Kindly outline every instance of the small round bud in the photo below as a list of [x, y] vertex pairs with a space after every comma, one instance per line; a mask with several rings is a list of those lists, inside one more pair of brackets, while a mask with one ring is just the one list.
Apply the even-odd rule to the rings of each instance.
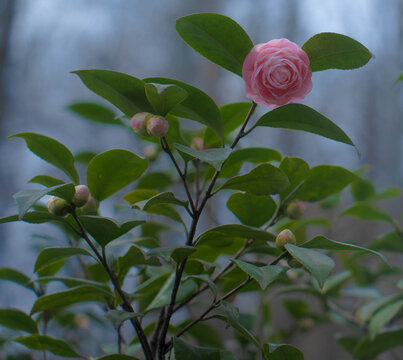
[[99, 206], [99, 202], [95, 199], [93, 197], [89, 196], [88, 200], [85, 205], [80, 208], [83, 214], [90, 215], [96, 215], [98, 211]]
[[301, 268], [302, 266], [302, 264], [298, 262], [295, 258], [289, 258], [287, 261], [288, 265], [292, 268]]
[[150, 161], [154, 161], [157, 159], [158, 155], [158, 151], [156, 146], [152, 145], [149, 145], [145, 147], [143, 152], [145, 157]]
[[300, 201], [296, 201], [289, 204], [286, 209], [286, 215], [291, 219], [296, 220], [302, 217], [306, 209], [306, 207], [304, 203]]
[[153, 116], [147, 120], [147, 131], [149, 135], [159, 137], [164, 137], [167, 133], [169, 129], [169, 124], [168, 120], [163, 117], [159, 116]]
[[142, 136], [148, 136], [146, 129], [147, 123], [149, 118], [150, 119], [153, 115], [150, 113], [145, 112], [141, 112], [136, 114], [130, 119], [130, 124], [134, 132]]
[[85, 185], [79, 185], [75, 186], [75, 194], [72, 199], [72, 203], [77, 207], [80, 207], [86, 204], [89, 198], [89, 190], [87, 186]]
[[89, 329], [90, 327], [90, 319], [87, 315], [81, 314], [74, 316], [74, 324], [79, 328], [85, 329]]
[[204, 142], [202, 138], [200, 137], [196, 137], [192, 140], [191, 144], [191, 148], [198, 150], [203, 150], [204, 148]]
[[295, 236], [290, 230], [286, 229], [285, 229], [278, 234], [275, 240], [275, 243], [278, 248], [283, 249], [286, 244], [289, 243], [296, 244], [296, 240]]
[[48, 199], [47, 203], [47, 207], [49, 212], [53, 215], [63, 217], [68, 214], [71, 210], [71, 206], [66, 200], [53, 196], [52, 196]]

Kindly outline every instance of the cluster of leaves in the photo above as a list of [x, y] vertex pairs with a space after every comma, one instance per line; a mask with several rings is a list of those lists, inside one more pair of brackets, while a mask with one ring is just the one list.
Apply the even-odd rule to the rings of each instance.
[[[103, 70], [74, 71], [89, 89], [119, 109], [122, 116], [107, 106], [89, 102], [72, 103], [68, 108], [85, 119], [130, 130], [127, 119], [140, 111], [166, 116], [170, 124], [169, 133], [160, 140], [152, 137], [142, 138], [154, 153], [145, 159], [127, 150], [116, 149], [97, 154], [89, 150], [74, 155], [60, 142], [40, 134], [22, 133], [11, 136], [23, 138], [31, 151], [63, 172], [65, 177], [60, 179], [47, 175], [37, 175], [29, 182], [43, 185], [41, 189], [23, 190], [15, 195], [19, 213], [0, 219], [0, 223], [20, 221], [36, 224], [51, 223], [60, 229], [64, 239], [50, 239], [59, 246], [44, 247], [38, 254], [32, 279], [12, 268], [0, 268], [0, 279], [16, 282], [38, 296], [29, 314], [16, 309], [0, 309], [0, 324], [8, 329], [3, 342], [5, 354], [14, 350], [13, 343], [17, 342], [32, 350], [48, 352], [68, 358], [87, 358], [92, 354], [107, 353], [98, 360], [163, 359], [172, 353], [176, 360], [197, 359], [235, 359], [235, 348], [227, 349], [225, 338], [216, 328], [222, 323], [238, 342], [237, 359], [303, 359], [302, 351], [284, 342], [295, 331], [334, 321], [342, 322], [355, 333], [338, 339], [339, 343], [357, 359], [370, 359], [402, 342], [403, 328], [389, 326], [396, 323], [403, 306], [402, 293], [384, 296], [375, 287], [382, 277], [401, 273], [401, 269], [390, 268], [380, 251], [402, 252], [402, 231], [399, 224], [377, 207], [376, 202], [388, 196], [401, 196], [400, 189], [377, 194], [371, 183], [358, 174], [338, 166], [321, 165], [312, 167], [301, 158], [284, 156], [272, 148], [235, 148], [255, 127], [274, 127], [306, 131], [353, 146], [350, 138], [333, 122], [310, 107], [299, 104], [289, 104], [268, 112], [247, 129], [256, 107], [254, 103], [233, 103], [218, 107], [210, 97], [199, 89], [177, 80], [159, 77], [140, 79], [118, 72]], [[177, 19], [177, 32], [188, 44], [211, 61], [241, 76], [242, 62], [254, 45], [245, 31], [231, 19], [218, 14], [196, 14]], [[320, 202], [324, 208], [333, 206], [340, 192], [349, 185], [356, 203], [341, 214], [390, 224], [394, 230], [366, 247], [321, 236], [309, 237], [309, 226], [330, 227], [327, 218], [299, 218], [288, 211], [290, 204]], [[322, 33], [311, 38], [302, 46], [310, 58], [312, 70], [351, 69], [365, 65], [371, 57], [370, 51], [356, 41], [340, 34]], [[130, 185], [123, 198], [127, 205], [118, 206], [116, 218], [83, 214], [76, 208], [65, 217], [52, 216], [40, 202], [48, 194], [72, 201], [75, 185], [80, 184], [78, 162], [86, 166], [86, 180], [92, 196], [101, 202]], [[223, 200], [226, 195], [228, 208], [240, 221], [201, 230], [198, 225], [207, 201]], [[273, 325], [268, 296], [285, 296], [284, 307], [298, 324], [289, 329]], [[242, 313], [232, 302], [237, 293], [255, 294], [261, 301], [257, 312]], [[116, 329], [117, 342], [105, 343], [104, 337], [89, 346], [87, 322], [104, 330]], [[298, 244], [287, 243], [282, 250], [275, 246], [276, 233], [283, 229], [293, 230]], [[303, 293], [318, 300], [319, 311], [314, 312], [309, 302], [293, 298], [292, 293]], [[199, 310], [181, 321], [171, 318], [175, 313], [191, 307]], [[187, 120], [198, 122], [204, 127], [192, 132], [180, 126]], [[159, 155], [171, 160], [173, 165], [162, 171], [157, 162]], [[371, 270], [365, 262], [370, 254], [378, 268]], [[30, 359], [32, 355], [4, 355], [8, 359]], [[331, 274], [336, 261], [342, 264], [343, 271]], [[77, 333], [86, 332], [88, 336], [69, 336], [72, 330]], [[356, 301], [344, 306], [345, 296]], [[254, 167], [251, 171], [244, 170], [247, 163]], [[203, 147], [194, 146], [196, 139]], [[48, 333], [59, 334], [57, 339]]]

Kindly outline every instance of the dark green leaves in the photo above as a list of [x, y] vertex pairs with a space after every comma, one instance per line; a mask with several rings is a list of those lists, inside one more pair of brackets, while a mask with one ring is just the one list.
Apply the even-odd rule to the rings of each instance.
[[3, 267], [5, 268], [0, 268], [0, 280], [5, 280], [9, 281], [14, 282], [30, 289], [30, 290], [34, 290], [34, 286], [29, 277], [17, 270], [11, 268], [7, 268]]
[[68, 109], [85, 119], [104, 124], [118, 125], [122, 125], [122, 122], [118, 119], [116, 119], [115, 113], [107, 107], [96, 103], [88, 102], [78, 102], [68, 106]]
[[211, 129], [223, 140], [223, 126], [220, 111], [214, 101], [206, 94], [200, 90], [190, 85], [180, 81], [172, 79], [159, 77], [153, 77], [144, 79], [145, 83], [153, 83], [169, 85], [170, 84], [176, 85], [187, 92], [188, 96], [179, 104], [169, 111], [173, 115], [187, 119], [193, 120], [205, 125]]
[[281, 344], [266, 343], [264, 346], [264, 355], [266, 360], [304, 360], [303, 353], [298, 349], [288, 344]]
[[236, 193], [231, 195], [227, 202], [227, 206], [238, 218], [243, 224], [256, 227], [259, 227], [268, 221], [273, 215], [276, 210], [277, 206], [274, 200], [269, 196], [259, 196], [247, 193]]
[[178, 86], [174, 85], [165, 85], [149, 83], [145, 83], [145, 90], [147, 98], [157, 114], [164, 116], [173, 108], [185, 100], [187, 96], [187, 92], [183, 89]]
[[194, 158], [199, 159], [204, 162], [206, 162], [213, 166], [217, 170], [219, 170], [224, 162], [228, 157], [231, 153], [232, 150], [229, 148], [220, 148], [201, 150], [196, 150], [186, 146], [179, 144], [175, 143], [176, 149], [184, 153], [189, 155]]
[[258, 166], [246, 175], [237, 176], [230, 179], [221, 186], [220, 189], [231, 189], [244, 191], [256, 195], [268, 195], [280, 193], [283, 190], [289, 185], [289, 180], [282, 170], [270, 164], [263, 164]]
[[24, 331], [30, 333], [37, 333], [38, 331], [37, 325], [34, 320], [22, 311], [14, 309], [0, 309], [0, 325], [7, 327], [7, 328], [19, 331]]
[[112, 294], [104, 289], [99, 287], [88, 285], [82, 285], [65, 290], [55, 293], [43, 296], [37, 299], [31, 311], [32, 314], [38, 312], [55, 309], [68, 306], [74, 304], [78, 303], [91, 301], [108, 303], [113, 300]]
[[61, 184], [46, 189], [24, 190], [20, 191], [14, 195], [15, 200], [17, 203], [19, 215], [19, 220], [23, 219], [27, 211], [39, 200], [43, 197], [48, 194], [57, 196], [66, 200], [66, 201], [70, 201], [74, 195], [74, 186], [71, 184]]
[[20, 133], [10, 136], [9, 138], [19, 137], [24, 139], [29, 149], [39, 157], [60, 169], [77, 185], [79, 182], [79, 176], [74, 166], [74, 157], [68, 148], [59, 142], [49, 137], [43, 135], [32, 133]]
[[328, 69], [352, 69], [362, 67], [371, 59], [372, 55], [370, 51], [363, 45], [357, 41], [347, 36], [335, 33], [319, 33], [310, 38], [302, 47], [302, 48], [307, 54], [310, 60], [310, 66], [313, 71], [320, 71]]
[[320, 165], [311, 169], [311, 172], [304, 182], [298, 189], [292, 197], [300, 200], [313, 202], [321, 200], [331, 195], [339, 192], [352, 182], [360, 178], [351, 172], [341, 167], [326, 165]]
[[105, 99], [114, 105], [127, 115], [131, 117], [136, 113], [145, 111], [148, 112], [153, 112], [153, 108], [149, 103], [146, 96], [143, 81], [129, 75], [118, 72], [106, 70], [80, 70], [72, 72], [78, 75], [85, 85], [92, 91]]
[[239, 260], [232, 260], [235, 264], [237, 266], [243, 271], [251, 277], [258, 282], [262, 290], [264, 290], [283, 273], [286, 269], [281, 266], [273, 265], [269, 265], [261, 267]]
[[141, 176], [148, 166], [148, 161], [127, 150], [117, 149], [107, 151], [96, 156], [90, 161], [87, 171], [87, 180], [89, 188], [93, 197], [101, 201], [105, 199], [132, 182]]
[[34, 272], [38, 272], [60, 261], [68, 258], [74, 256], [80, 255], [89, 256], [93, 256], [86, 250], [81, 248], [65, 247], [54, 247], [50, 248], [46, 248], [41, 251], [38, 256], [35, 265]]
[[299, 130], [312, 133], [350, 145], [355, 146], [351, 140], [339, 127], [326, 117], [315, 110], [305, 105], [292, 103], [287, 105], [282, 106], [271, 111], [262, 116], [257, 122], [255, 127], [260, 126], [288, 129]]
[[44, 335], [33, 334], [35, 335], [22, 336], [15, 338], [14, 341], [18, 342], [32, 350], [45, 351], [53, 352], [52, 353], [63, 357], [84, 358], [72, 349], [69, 344], [62, 340], [48, 336]]
[[394, 224], [394, 220], [390, 216], [390, 215], [383, 211], [378, 209], [367, 203], [356, 203], [344, 211], [340, 216], [350, 216], [365, 220], [379, 221]]
[[244, 60], [253, 47], [253, 44], [246, 32], [234, 21], [228, 17], [219, 14], [207, 13], [202, 14], [195, 14], [182, 17], [177, 20], [176, 27], [178, 33], [186, 43], [198, 52], [213, 62], [242, 77], [242, 67]]
[[91, 236], [103, 247], [113, 240], [125, 234], [129, 231], [135, 227], [144, 223], [144, 221], [140, 221], [132, 220], [119, 222], [113, 219], [97, 216], [80, 216], [79, 219], [80, 221]]
[[329, 257], [317, 251], [305, 248], [299, 247], [295, 245], [289, 243], [284, 246], [288, 252], [312, 274], [317, 281], [320, 287], [323, 287], [324, 282], [335, 265], [334, 261]]

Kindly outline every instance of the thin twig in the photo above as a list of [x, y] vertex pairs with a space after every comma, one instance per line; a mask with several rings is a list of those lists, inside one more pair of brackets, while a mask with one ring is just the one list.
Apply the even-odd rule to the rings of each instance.
[[161, 328], [163, 324], [165, 315], [165, 307], [163, 307], [160, 312], [160, 313], [153, 336], [150, 343], [151, 348], [153, 356], [155, 357], [158, 345], [159, 335], [160, 337]]
[[[169, 305], [168, 304], [167, 312], [162, 329], [161, 335], [158, 348], [158, 352], [159, 360], [164, 360], [164, 356], [166, 352], [166, 346], [165, 341], [171, 318], [173, 314], [177, 295], [184, 270], [187, 262], [187, 257], [179, 265], [177, 268]], [[193, 242], [200, 216], [209, 198], [211, 197], [212, 191], [222, 168], [225, 162], [224, 162], [219, 170], [216, 170], [205, 194], [198, 208], [192, 208], [193, 212], [192, 224], [187, 238], [186, 245], [191, 246]], [[238, 134], [229, 148], [233, 149], [244, 135], [244, 131], [258, 104], [252, 102], [252, 105]], [[161, 138], [161, 143], [163, 150], [167, 152], [174, 164], [180, 174], [182, 173], [174, 158], [165, 138]], [[189, 189], [187, 186], [186, 179], [182, 179], [187, 193]]]
[[161, 141], [161, 146], [164, 151], [168, 154], [174, 165], [183, 183], [189, 202], [192, 212], [191, 217], [194, 213], [196, 209], [193, 199], [188, 186], [185, 174], [180, 168], [171, 150], [168, 142], [166, 138], [162, 136]]
[[[121, 306], [125, 311], [135, 313], [133, 308], [122, 289], [119, 281], [115, 273], [108, 264], [104, 248], [101, 254], [92, 242], [83, 226], [77, 216], [74, 210], [72, 214], [80, 230], [80, 236], [85, 240], [88, 245], [92, 249], [96, 256], [107, 272], [117, 292], [121, 298], [122, 302]], [[138, 319], [136, 318], [130, 318], [130, 322], [131, 322], [136, 332], [145, 355], [147, 360], [153, 360], [151, 349], [146, 336], [142, 327]]]

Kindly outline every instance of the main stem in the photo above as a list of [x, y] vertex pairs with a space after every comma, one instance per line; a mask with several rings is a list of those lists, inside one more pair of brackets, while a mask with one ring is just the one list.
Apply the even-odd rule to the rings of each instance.
[[[175, 279], [171, 295], [170, 302], [167, 309], [167, 313], [163, 324], [158, 350], [158, 354], [159, 360], [164, 360], [164, 358], [166, 347], [166, 343], [165, 343], [169, 325], [173, 313], [177, 295], [184, 270], [187, 262], [187, 257], [177, 267]], [[215, 172], [207, 190], [198, 208], [192, 208], [193, 212], [191, 227], [187, 238], [186, 245], [191, 246], [193, 242], [200, 216], [209, 198], [210, 198], [215, 184], [221, 171], [221, 169]], [[248, 113], [242, 126], [230, 147], [232, 149], [237, 145], [239, 141], [245, 134], [245, 129], [257, 106], [256, 102], [252, 102], [252, 105]], [[185, 186], [189, 199], [191, 199], [188, 189], [186, 181], [183, 177], [183, 174], [171, 152], [168, 152], [169, 146], [167, 146], [165, 150], [164, 145], [169, 145], [164, 137], [164, 142], [161, 141], [164, 151], [166, 151], [172, 160]]]
[[[77, 216], [74, 210], [72, 214], [80, 230], [80, 235], [86, 242], [94, 252], [96, 256], [107, 272], [117, 292], [121, 298], [123, 302], [121, 306], [125, 311], [134, 313], [135, 312], [130, 302], [128, 301], [126, 296], [122, 289], [119, 281], [114, 271], [110, 267], [108, 263], [104, 252], [101, 254], [92, 242], [83, 226]], [[140, 342], [142, 348], [146, 358], [146, 360], [153, 360], [153, 357], [149, 343], [142, 327], [138, 319], [136, 318], [130, 318], [130, 321], [136, 332]]]

